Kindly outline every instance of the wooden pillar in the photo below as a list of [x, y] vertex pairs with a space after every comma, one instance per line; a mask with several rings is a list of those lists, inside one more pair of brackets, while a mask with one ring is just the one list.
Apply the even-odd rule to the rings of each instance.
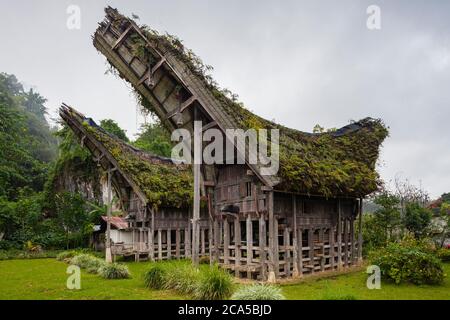
[[334, 231], [335, 226], [333, 224], [330, 228], [330, 248], [329, 250], [331, 258], [330, 256], [331, 271], [332, 270], [334, 270], [335, 264], [335, 258], [336, 254], [335, 249], [335, 229]]
[[166, 245], [167, 255], [167, 259], [171, 259], [172, 253], [172, 249], [171, 234], [171, 230], [170, 228], [166, 230]]
[[237, 215], [234, 221], [234, 237], [235, 257], [235, 274], [238, 278], [239, 274], [241, 265], [241, 231], [240, 224], [239, 215]]
[[280, 270], [279, 263], [279, 231], [278, 218], [276, 217], [274, 217], [274, 222], [273, 220], [274, 228], [274, 253], [274, 262], [275, 276], [277, 280], [279, 277], [279, 268]]
[[298, 249], [299, 251], [298, 240], [297, 219], [297, 213], [296, 196], [294, 195], [292, 196], [293, 226], [293, 276], [296, 277], [299, 275], [299, 263], [298, 255], [299, 257]]
[[338, 270], [341, 270], [342, 266], [342, 234], [341, 211], [341, 203], [339, 198], [338, 200], [338, 210], [337, 229], [337, 242], [338, 246], [337, 250], [338, 258]]
[[319, 231], [319, 241], [321, 245], [320, 268], [321, 271], [324, 271], [325, 267], [325, 247], [324, 232], [324, 228], [320, 228]]
[[176, 230], [176, 250], [175, 255], [176, 253], [176, 258], [179, 259], [180, 257], [180, 249], [181, 237], [180, 230], [178, 227]]
[[362, 219], [363, 209], [362, 211], [363, 205], [363, 200], [364, 199], [360, 198], [359, 203], [359, 209], [358, 228], [358, 261], [361, 262], [362, 262], [362, 247], [363, 243], [362, 232]]
[[230, 233], [230, 229], [228, 221], [228, 217], [225, 217], [223, 221], [223, 226], [224, 232], [223, 230], [224, 246], [224, 263], [226, 266], [229, 265], [229, 253]]
[[[192, 261], [194, 266], [198, 268], [199, 262], [199, 243], [200, 229], [199, 225], [200, 213], [200, 167], [202, 151], [202, 143], [201, 138], [202, 126], [201, 121], [194, 121], [194, 162], [193, 166], [194, 184], [193, 218], [192, 223], [193, 224], [192, 247]], [[194, 108], [194, 120], [197, 120], [197, 110], [198, 109]]]
[[112, 261], [111, 246], [111, 238], [110, 234], [111, 226], [111, 222], [110, 222], [112, 215], [112, 189], [111, 184], [112, 176], [111, 169], [108, 169], [107, 174], [107, 219], [106, 238], [106, 242], [105, 259], [107, 263], [111, 263]]
[[348, 267], [349, 257], [349, 248], [348, 244], [349, 240], [348, 233], [349, 233], [348, 226], [348, 218], [344, 218], [343, 221], [344, 219], [344, 261], [345, 267]]
[[154, 261], [154, 211], [152, 208], [151, 213], [150, 222], [150, 226], [148, 232], [149, 254], [149, 259], [150, 261]]
[[187, 258], [190, 256], [190, 243], [189, 241], [190, 237], [189, 230], [190, 229], [186, 228], [184, 230], [184, 257]]
[[303, 238], [302, 233], [303, 233], [302, 229], [298, 228], [297, 234], [298, 244], [298, 268], [299, 276], [301, 277], [303, 274]]
[[219, 262], [220, 250], [220, 234], [219, 222], [217, 216], [215, 216], [214, 219], [213, 223], [214, 233], [213, 231], [214, 239], [214, 252], [213, 259], [215, 262]]
[[261, 269], [261, 281], [265, 281], [267, 276], [266, 271], [266, 250], [265, 252], [266, 244], [266, 228], [265, 215], [261, 212], [259, 219], [259, 253]]
[[189, 210], [188, 225], [187, 231], [187, 235], [185, 241], [187, 242], [187, 246], [185, 250], [187, 251], [187, 257], [192, 257], [192, 246], [191, 242], [192, 238], [192, 231], [191, 214], [191, 210]]
[[247, 278], [251, 280], [251, 274], [250, 269], [249, 269], [252, 264], [253, 256], [253, 229], [251, 215], [247, 213], [246, 224], [246, 240], [247, 248], [246, 252], [247, 256]]
[[206, 248], [205, 231], [207, 230], [200, 228], [201, 244], [201, 254], [202, 256], [206, 255]]
[[269, 244], [268, 249], [269, 257], [269, 261], [268, 268], [269, 266], [268, 282], [276, 282], [276, 276], [275, 269], [276, 269], [275, 262], [275, 235], [274, 210], [273, 191], [267, 194], [268, 199], [267, 204], [268, 211], [269, 237]]
[[355, 252], [354, 233], [354, 220], [353, 216], [349, 219], [350, 225], [350, 263], [352, 266], [355, 262]]
[[290, 248], [289, 250], [290, 244], [290, 234], [289, 229], [287, 226], [284, 230], [283, 240], [284, 250], [285, 248], [284, 263], [284, 270], [286, 277], [290, 277], [291, 276], [291, 272], [290, 267], [291, 269], [290, 258]]
[[214, 249], [213, 245], [214, 246], [213, 227], [213, 223], [211, 219], [209, 221], [209, 227], [207, 231], [207, 236], [206, 240], [208, 251], [210, 263], [211, 264], [213, 263]]
[[160, 229], [158, 229], [158, 259], [161, 260], [162, 260], [163, 256], [162, 255], [162, 230]]
[[315, 253], [314, 236], [314, 228], [310, 228], [309, 230], [308, 228], [308, 241], [309, 251], [310, 267], [311, 273], [314, 273], [315, 266], [314, 251]]

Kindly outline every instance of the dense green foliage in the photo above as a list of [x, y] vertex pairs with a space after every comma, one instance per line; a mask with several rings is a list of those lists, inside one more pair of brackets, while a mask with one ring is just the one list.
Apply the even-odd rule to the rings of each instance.
[[104, 130], [122, 140], [126, 142], [130, 142], [126, 134], [125, 130], [124, 130], [119, 126], [117, 122], [111, 119], [105, 119], [100, 121], [100, 125]]
[[[52, 132], [46, 120], [45, 98], [33, 90], [26, 91], [13, 75], [0, 73], [0, 248], [6, 249], [55, 248], [87, 246], [88, 237], [92, 230], [93, 217], [89, 214], [85, 199], [89, 198], [93, 201], [98, 198], [100, 174], [96, 165], [91, 159], [90, 154], [80, 147], [71, 131], [64, 127], [57, 132]], [[86, 194], [85, 190], [92, 190], [90, 195]], [[55, 159], [57, 147], [59, 152]]]
[[202, 265], [199, 270], [195, 269], [189, 261], [178, 260], [176, 261], [168, 261], [153, 263], [147, 271], [143, 275], [144, 282], [145, 286], [151, 289], [172, 289], [196, 299], [211, 300], [219, 300], [228, 298], [232, 294], [233, 288], [233, 284], [230, 275], [216, 266]]
[[363, 249], [365, 254], [373, 250], [384, 246], [391, 242], [395, 242], [401, 240], [404, 236], [409, 234], [418, 239], [422, 239], [431, 237], [431, 222], [432, 214], [431, 210], [425, 207], [421, 203], [414, 201], [407, 201], [403, 203], [405, 209], [402, 217], [402, 208], [400, 196], [385, 190], [376, 194], [372, 201], [377, 209], [373, 212], [364, 214], [363, 219], [363, 234], [364, 244]]
[[267, 284], [255, 284], [251, 285], [241, 286], [231, 297], [232, 300], [285, 300], [285, 298], [280, 287], [275, 286]]
[[421, 238], [427, 235], [429, 226], [430, 226], [432, 215], [431, 211], [429, 209], [422, 207], [416, 203], [409, 203], [406, 207], [405, 215], [403, 218], [404, 224], [406, 229], [412, 233], [413, 233], [416, 238]]
[[149, 152], [153, 154], [162, 156], [167, 157], [171, 157], [172, 143], [168, 131], [161, 125], [159, 121], [155, 121], [157, 122], [145, 125], [142, 127], [137, 139], [132, 144], [141, 150]]
[[0, 73], [0, 196], [10, 200], [17, 199], [19, 189], [27, 187], [35, 191], [42, 190], [48, 167], [48, 163], [56, 156], [56, 141], [51, 132], [45, 117], [46, 110], [44, 104], [46, 100], [32, 90], [26, 91], [13, 75]]
[[443, 282], [444, 276], [442, 263], [429, 247], [425, 244], [414, 240], [405, 240], [395, 243], [390, 243], [385, 247], [372, 252], [370, 259], [371, 263], [380, 267], [384, 279], [392, 280], [397, 284], [404, 282], [410, 282], [416, 284], [439, 284]]

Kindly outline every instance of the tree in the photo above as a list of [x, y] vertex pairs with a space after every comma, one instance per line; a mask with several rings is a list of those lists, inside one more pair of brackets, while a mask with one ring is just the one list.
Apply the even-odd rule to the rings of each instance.
[[422, 238], [426, 235], [429, 230], [430, 225], [432, 217], [432, 213], [429, 209], [422, 207], [417, 203], [412, 202], [407, 204], [406, 207], [405, 214], [402, 219], [404, 225], [407, 230], [414, 234], [414, 237], [418, 239]]
[[392, 240], [394, 233], [398, 228], [401, 224], [400, 212], [398, 208], [400, 202], [399, 198], [395, 195], [387, 191], [383, 191], [374, 198], [374, 203], [380, 207], [380, 208], [375, 211], [375, 223], [379, 225], [384, 231], [384, 237], [386, 242]]
[[[440, 212], [440, 217], [442, 220], [441, 242], [440, 244], [443, 248], [445, 241], [446, 238], [450, 232], [450, 203], [448, 202], [443, 202], [440, 208], [439, 214]], [[447, 193], [447, 195], [450, 195], [450, 194]], [[444, 196], [443, 194], [442, 199]]]
[[118, 138], [126, 142], [129, 142], [129, 140], [127, 136], [126, 137], [126, 132], [120, 127], [116, 121], [109, 119], [105, 119], [100, 121], [100, 125], [103, 129], [109, 133], [114, 135]]
[[136, 147], [148, 152], [161, 156], [167, 157], [171, 157], [172, 143], [169, 132], [163, 127], [159, 121], [157, 121], [154, 123], [148, 124], [141, 127], [141, 131], [139, 134], [137, 139], [133, 143]]

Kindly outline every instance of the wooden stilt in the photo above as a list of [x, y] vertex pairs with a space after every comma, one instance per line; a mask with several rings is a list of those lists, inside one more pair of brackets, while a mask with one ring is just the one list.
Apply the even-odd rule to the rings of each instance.
[[335, 266], [335, 258], [336, 254], [335, 249], [335, 229], [334, 231], [335, 226], [332, 225], [330, 228], [330, 250], [329, 248], [330, 256], [330, 261], [331, 269], [334, 270]]
[[364, 199], [360, 198], [359, 203], [359, 208], [358, 227], [358, 261], [361, 262], [362, 260], [362, 247], [363, 243], [362, 232], [362, 216], [363, 210], [362, 212], [363, 204], [363, 200]]
[[158, 229], [158, 259], [161, 260], [163, 259], [162, 252], [162, 230], [160, 229]]
[[[198, 267], [199, 263], [199, 249], [200, 225], [199, 227], [200, 211], [200, 167], [202, 151], [201, 152], [202, 144], [201, 138], [202, 126], [201, 121], [194, 121], [194, 162], [193, 166], [194, 184], [194, 192], [193, 215], [193, 221], [192, 261], [194, 266]], [[194, 112], [194, 120], [197, 120], [197, 110], [195, 107]]]
[[337, 241], [338, 249], [337, 247], [338, 261], [338, 270], [341, 270], [342, 266], [342, 230], [341, 211], [341, 203], [339, 198], [338, 200], [338, 210], [337, 229]]
[[302, 237], [303, 230], [299, 228], [297, 232], [298, 233], [297, 237], [298, 241], [298, 270], [300, 278], [302, 275], [303, 277], [303, 235]]
[[293, 248], [293, 276], [296, 277], [299, 275], [299, 251], [298, 240], [297, 219], [297, 212], [296, 197], [294, 194], [292, 197], [293, 218]]
[[167, 231], [166, 229], [166, 245], [167, 255], [167, 259], [171, 259], [172, 255], [172, 246], [171, 231], [170, 227]]
[[321, 245], [321, 250], [320, 255], [321, 253], [320, 260], [320, 270], [323, 271], [325, 270], [325, 247], [324, 230], [325, 229], [321, 228], [319, 230], [319, 241]]
[[213, 259], [215, 262], [219, 262], [220, 250], [220, 234], [218, 234], [222, 231], [219, 228], [219, 222], [217, 217], [214, 217], [213, 227], [214, 229], [214, 233], [213, 231], [214, 237], [214, 252]]
[[265, 281], [267, 276], [266, 271], [267, 273], [266, 266], [266, 249], [265, 251], [266, 245], [266, 225], [265, 218], [264, 214], [260, 214], [259, 223], [259, 253], [261, 269], [261, 281]]
[[355, 257], [355, 253], [354, 232], [354, 221], [353, 216], [349, 219], [350, 225], [350, 263], [352, 266], [355, 262], [356, 261]]
[[290, 277], [291, 275], [291, 261], [290, 248], [289, 250], [290, 244], [290, 232], [288, 227], [287, 226], [284, 230], [283, 240], [284, 250], [285, 248], [284, 263], [284, 270], [286, 277]]
[[314, 234], [314, 228], [310, 228], [309, 230], [308, 228], [308, 237], [309, 255], [310, 262], [309, 264], [311, 272], [312, 273], [314, 273], [315, 265], [315, 259], [314, 255], [315, 249], [314, 238], [313, 240]]
[[253, 255], [253, 235], [252, 224], [251, 215], [247, 213], [246, 224], [246, 243], [247, 251], [246, 249], [247, 261], [247, 278], [250, 279], [252, 275], [250, 269], [249, 271], [249, 267], [252, 265]]
[[180, 257], [180, 251], [181, 237], [180, 230], [178, 227], [176, 230], [176, 250], [175, 255], [176, 253], [176, 258], [179, 259]]
[[349, 245], [348, 247], [349, 237], [348, 222], [349, 222], [348, 218], [345, 218], [343, 219], [344, 223], [344, 263], [345, 267], [348, 267], [349, 259]]
[[151, 210], [150, 224], [149, 231], [148, 239], [149, 247], [149, 257], [150, 261], [154, 261], [154, 210]]
[[269, 192], [267, 195], [268, 199], [267, 205], [269, 218], [268, 221], [269, 227], [268, 225], [269, 231], [269, 244], [268, 248], [269, 258], [269, 262], [268, 267], [269, 271], [268, 278], [268, 282], [276, 282], [275, 265], [275, 232], [274, 219], [273, 196], [273, 192]]
[[274, 217], [274, 222], [273, 220], [274, 228], [274, 264], [275, 276], [277, 280], [279, 277], [280, 266], [279, 265], [279, 233], [278, 218]]
[[223, 226], [224, 232], [223, 230], [224, 246], [224, 263], [225, 265], [229, 265], [229, 251], [230, 233], [230, 229], [227, 217], [225, 217], [223, 221]]
[[235, 257], [235, 274], [238, 278], [240, 273], [241, 265], [241, 232], [239, 216], [237, 216], [234, 221], [234, 237]]
[[205, 232], [207, 230], [200, 228], [201, 245], [201, 255], [204, 256], [206, 255], [206, 249]]

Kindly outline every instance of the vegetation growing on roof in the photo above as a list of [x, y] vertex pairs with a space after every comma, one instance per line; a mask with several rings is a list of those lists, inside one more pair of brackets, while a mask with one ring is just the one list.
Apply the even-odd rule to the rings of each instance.
[[145, 193], [149, 204], [155, 207], [166, 206], [180, 207], [189, 205], [192, 199], [193, 182], [192, 173], [190, 167], [185, 165], [175, 165], [169, 160], [151, 156], [139, 150], [135, 149], [121, 141], [84, 122], [83, 125], [108, 151], [117, 161], [121, 170], [131, 177], [141, 190]]
[[[275, 187], [279, 189], [312, 194], [322, 194], [328, 196], [346, 195], [361, 196], [366, 195], [378, 189], [381, 183], [375, 167], [379, 152], [380, 145], [388, 135], [388, 129], [380, 119], [367, 118], [349, 125], [339, 130], [333, 130], [311, 134], [288, 128], [262, 118], [254, 114], [237, 101], [237, 96], [232, 94], [228, 89], [221, 89], [211, 76], [212, 67], [203, 63], [201, 59], [190, 50], [185, 47], [180, 39], [167, 33], [161, 34], [145, 25], [141, 25], [140, 29], [150, 43], [165, 55], [170, 54], [185, 64], [190, 72], [200, 80], [218, 102], [235, 128], [250, 129], [280, 129], [280, 173], [281, 183]], [[133, 53], [143, 61], [155, 62], [156, 58], [152, 56], [148, 44], [138, 34], [134, 33], [130, 36]], [[120, 30], [124, 30], [129, 23], [129, 19], [121, 15], [115, 9], [107, 8], [106, 10], [114, 25]], [[141, 96], [142, 105], [150, 111], [154, 112], [154, 108], [145, 98]]]

